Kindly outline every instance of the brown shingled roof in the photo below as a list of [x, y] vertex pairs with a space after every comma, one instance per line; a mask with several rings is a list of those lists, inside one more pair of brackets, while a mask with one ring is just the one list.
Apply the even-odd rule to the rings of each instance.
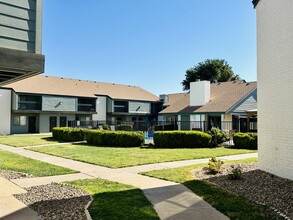
[[256, 88], [256, 82], [252, 82], [248, 83], [241, 81], [233, 81], [229, 82], [226, 82], [211, 84], [211, 89], [210, 102], [209, 102], [202, 106], [189, 106], [189, 93], [178, 93], [169, 95], [169, 102], [167, 103], [168, 107], [161, 111], [160, 114], [179, 113], [195, 113], [218, 112], [226, 112], [235, 105], [242, 100], [242, 99]]
[[159, 101], [159, 97], [139, 87], [135, 86], [126, 85], [109, 83], [97, 82], [81, 80], [48, 76], [40, 75], [25, 79], [21, 81], [10, 84], [5, 87], [14, 89], [16, 92], [21, 93], [44, 94], [53, 95], [71, 96], [80, 97], [97, 97], [94, 95], [103, 95], [111, 97], [113, 99], [137, 100], [144, 101]]

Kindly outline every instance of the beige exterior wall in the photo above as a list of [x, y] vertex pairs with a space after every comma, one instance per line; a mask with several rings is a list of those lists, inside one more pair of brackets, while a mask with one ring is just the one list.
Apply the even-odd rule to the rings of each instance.
[[[221, 126], [221, 130], [228, 131], [232, 130], [231, 125], [232, 127], [231, 121], [232, 123], [232, 115], [230, 114], [222, 114], [221, 117], [222, 124]], [[228, 123], [225, 123], [226, 122]]]
[[0, 89], [0, 133], [6, 134], [10, 134], [11, 130], [11, 126], [10, 122], [11, 118], [11, 90], [7, 89]]
[[261, 169], [279, 176], [293, 180], [293, 144], [292, 140], [293, 126], [293, 33], [293, 0], [261, 0], [256, 7], [257, 15], [257, 53], [258, 65], [257, 69], [258, 75], [258, 129], [259, 151], [259, 163]]

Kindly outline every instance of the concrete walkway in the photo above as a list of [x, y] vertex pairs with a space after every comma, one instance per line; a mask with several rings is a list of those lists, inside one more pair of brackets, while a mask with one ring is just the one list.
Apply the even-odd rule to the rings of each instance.
[[[147, 165], [124, 168], [116, 169], [107, 168], [72, 160], [44, 154], [27, 150], [23, 148], [18, 148], [0, 145], [0, 149], [8, 151], [37, 160], [64, 167], [79, 171], [81, 173], [49, 177], [43, 177], [23, 179], [15, 179], [11, 183], [23, 188], [32, 186], [48, 184], [52, 182], [62, 182], [80, 179], [99, 178], [105, 179], [134, 186], [141, 189], [154, 206], [155, 209], [161, 219], [169, 220], [174, 219], [178, 220], [183, 219], [185, 220], [192, 219], [219, 220], [230, 219], [225, 216], [181, 184], [162, 180], [145, 176], [138, 174], [140, 172], [168, 168], [172, 168], [208, 162], [208, 159], [191, 160], [183, 161], [162, 163]], [[257, 157], [256, 153], [251, 154], [240, 155], [220, 157], [223, 160], [233, 160]], [[36, 219], [36, 216], [32, 215], [31, 219]], [[2, 212], [0, 208], [0, 219]], [[2, 187], [0, 181], [0, 188]]]

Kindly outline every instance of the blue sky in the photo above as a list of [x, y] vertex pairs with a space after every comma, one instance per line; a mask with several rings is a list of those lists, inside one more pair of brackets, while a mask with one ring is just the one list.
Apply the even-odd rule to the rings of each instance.
[[181, 82], [185, 77], [185, 71], [202, 61], [215, 58], [225, 59], [232, 67], [234, 72], [247, 81], [256, 81], [256, 15], [250, 0], [126, 0], [43, 0], [43, 53], [46, 57], [45, 74], [55, 76], [96, 81], [136, 85], [148, 90], [157, 95], [165, 93], [182, 92]]

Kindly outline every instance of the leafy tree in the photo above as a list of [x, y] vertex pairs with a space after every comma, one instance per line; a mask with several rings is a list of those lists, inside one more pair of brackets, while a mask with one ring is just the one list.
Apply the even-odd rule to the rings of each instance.
[[212, 83], [219, 82], [223, 82], [236, 80], [240, 79], [239, 75], [235, 75], [233, 71], [231, 66], [223, 59], [208, 59], [203, 62], [200, 62], [195, 66], [187, 70], [186, 71], [185, 77], [187, 77], [182, 81], [183, 89], [185, 90], [189, 90], [190, 86], [190, 82], [193, 82], [197, 80], [208, 80]]

